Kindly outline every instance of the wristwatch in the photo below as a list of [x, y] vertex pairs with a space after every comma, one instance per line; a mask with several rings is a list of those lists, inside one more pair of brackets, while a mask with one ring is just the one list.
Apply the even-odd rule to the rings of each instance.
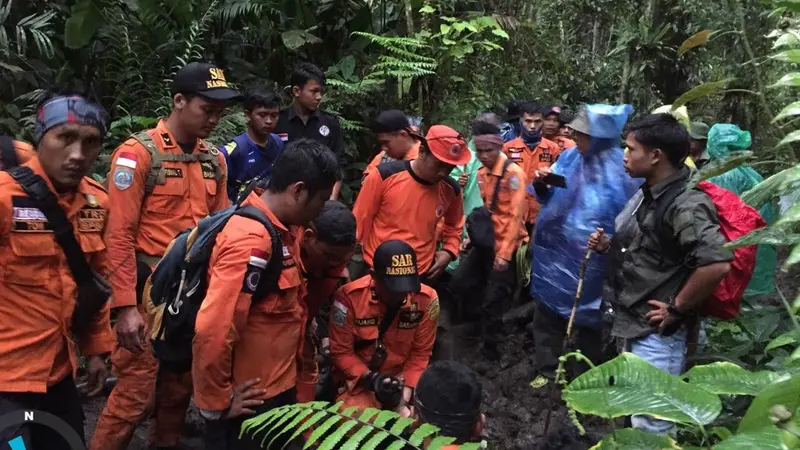
[[669, 298], [669, 300], [667, 308], [668, 313], [674, 315], [678, 317], [683, 317], [687, 316], [687, 314], [679, 310], [676, 305], [676, 297], [677, 296], [673, 295]]

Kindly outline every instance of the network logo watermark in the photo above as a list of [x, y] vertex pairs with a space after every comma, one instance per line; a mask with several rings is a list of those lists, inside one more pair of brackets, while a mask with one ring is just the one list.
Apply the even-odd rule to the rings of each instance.
[[[25, 440], [22, 434], [7, 436], [8, 430], [18, 430], [28, 424], [34, 424], [47, 427], [58, 433], [64, 440], [71, 450], [87, 450], [81, 438], [75, 430], [68, 424], [57, 416], [43, 411], [35, 410], [19, 410], [3, 414], [0, 418], [0, 436], [4, 436], [6, 440], [5, 444], [12, 450], [40, 450], [26, 448]], [[4, 443], [0, 440], [0, 449], [4, 447]]]

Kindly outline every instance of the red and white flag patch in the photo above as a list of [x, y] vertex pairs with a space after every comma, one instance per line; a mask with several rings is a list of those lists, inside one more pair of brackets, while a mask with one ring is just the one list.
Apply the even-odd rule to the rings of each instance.
[[128, 152], [121, 152], [118, 157], [116, 161], [116, 165], [127, 167], [133, 169], [135, 169], [137, 165], [137, 158], [136, 154]]
[[277, 135], [279, 136], [279, 137], [283, 142], [287, 142], [288, 140], [288, 133], [281, 133]]
[[268, 256], [266, 252], [262, 250], [258, 249], [251, 249], [251, 256], [250, 254], [249, 264], [262, 269], [266, 268], [268, 260]]

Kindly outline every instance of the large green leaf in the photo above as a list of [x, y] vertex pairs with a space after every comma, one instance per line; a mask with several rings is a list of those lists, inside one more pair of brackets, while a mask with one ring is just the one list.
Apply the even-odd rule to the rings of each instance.
[[613, 418], [635, 414], [646, 414], [659, 418], [675, 422], [698, 424], [708, 424], [718, 416], [721, 410], [721, 402], [718, 396], [658, 369], [632, 353], [625, 352], [612, 360], [588, 371], [571, 382], [563, 392], [563, 397], [568, 406], [583, 414], [591, 414], [607, 418]]
[[740, 422], [738, 432], [743, 433], [759, 431], [766, 429], [773, 426], [770, 416], [770, 409], [776, 405], [782, 405], [791, 411], [796, 411], [800, 403], [800, 375], [794, 375], [789, 379], [772, 385], [764, 389], [752, 402], [745, 415]]
[[743, 201], [757, 209], [759, 209], [777, 195], [780, 195], [782, 189], [791, 184], [800, 182], [800, 164], [799, 165], [786, 169], [771, 176], [746, 192], [741, 196]]
[[786, 211], [774, 225], [786, 228], [791, 228], [800, 221], [800, 202]]
[[800, 63], [800, 50], [796, 49], [786, 50], [770, 56], [770, 58], [778, 61], [794, 63]]
[[289, 50], [296, 50], [307, 44], [315, 44], [320, 43], [323, 41], [316, 36], [303, 30], [289, 30], [281, 34], [281, 37], [284, 44]]
[[589, 450], [663, 450], [672, 449], [679, 450], [680, 448], [673, 439], [665, 435], [653, 434], [631, 428], [627, 428], [616, 431], [615, 433], [606, 435], [602, 440]]
[[783, 346], [797, 343], [797, 337], [800, 333], [796, 330], [792, 330], [777, 337], [771, 341], [766, 347], [764, 351], [766, 354], [770, 351]]
[[70, 17], [66, 20], [64, 40], [66, 47], [73, 49], [77, 49], [87, 45], [96, 32], [102, 27], [105, 21], [100, 9], [101, 5], [97, 4], [94, 0], [78, 0], [72, 7]]
[[691, 101], [714, 94], [725, 87], [728, 83], [732, 81], [732, 78], [719, 81], [706, 83], [700, 85], [686, 92], [673, 102], [672, 107], [672, 111], [686, 104]]
[[800, 234], [791, 233], [783, 229], [774, 227], [769, 227], [756, 230], [734, 241], [727, 243], [724, 247], [728, 249], [732, 249], [754, 245], [764, 244], [782, 246], [792, 245], [800, 243]]
[[777, 382], [788, 379], [790, 375], [767, 371], [751, 372], [735, 364], [728, 362], [716, 362], [711, 364], [695, 366], [682, 376], [683, 380], [692, 385], [697, 386], [716, 394], [741, 395], [758, 395], [765, 387]]
[[798, 101], [790, 104], [783, 108], [776, 116], [772, 121], [773, 123], [778, 121], [784, 118], [797, 115], [800, 115], [800, 101]]
[[772, 88], [779, 87], [795, 87], [800, 86], [800, 73], [794, 72], [785, 75], [772, 85], [768, 86]]
[[699, 171], [695, 175], [688, 185], [691, 189], [697, 182], [711, 178], [725, 173], [754, 159], [752, 151], [739, 151], [730, 153], [726, 158], [712, 160]]
[[800, 130], [796, 130], [792, 132], [791, 132], [784, 137], [777, 145], [778, 147], [789, 144], [790, 143], [795, 142], [800, 140]]
[[684, 41], [681, 45], [678, 50], [678, 56], [681, 56], [688, 51], [703, 44], [707, 43], [712, 32], [711, 30], [702, 30]]
[[772, 428], [760, 431], [737, 434], [713, 446], [713, 450], [787, 450], [782, 444], [781, 433], [777, 428], [773, 427]]
[[797, 244], [790, 253], [782, 267], [783, 270], [787, 271], [794, 265], [800, 263], [800, 244]]

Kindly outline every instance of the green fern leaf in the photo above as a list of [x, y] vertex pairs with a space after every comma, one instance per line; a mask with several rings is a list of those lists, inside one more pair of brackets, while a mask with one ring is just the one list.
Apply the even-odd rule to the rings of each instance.
[[[267, 436], [271, 435], [272, 431], [287, 421], [293, 416], [297, 414], [300, 410], [284, 407], [274, 409], [276, 412], [270, 419], [261, 424], [254, 432], [255, 433], [265, 432]], [[244, 426], [240, 431], [240, 438], [244, 432]]]
[[396, 419], [400, 417], [397, 413], [389, 410], [382, 410], [377, 416], [373, 423], [377, 427], [383, 427], [387, 424], [389, 420]]
[[439, 431], [438, 427], [425, 423], [424, 423], [418, 427], [411, 436], [410, 441], [413, 445], [421, 445], [424, 440], [428, 437]]
[[380, 431], [371, 437], [359, 450], [375, 450], [379, 444], [381, 444], [388, 436], [389, 438], [389, 433], [384, 431]]
[[368, 408], [362, 412], [358, 419], [359, 420], [363, 422], [369, 422], [370, 420], [381, 412], [381, 410], [374, 408]]
[[462, 444], [458, 446], [459, 450], [480, 450], [482, 447], [481, 443], [465, 443], [467, 444]]
[[359, 411], [361, 409], [357, 406], [351, 406], [344, 410], [341, 414], [342, 415], [348, 417], [352, 417], [355, 413]]
[[249, 430], [256, 427], [262, 428], [272, 422], [278, 419], [285, 409], [286, 408], [275, 408], [255, 417], [245, 420], [242, 424], [242, 430]]
[[349, 431], [360, 424], [354, 421], [349, 421], [344, 423], [336, 429], [336, 431], [329, 435], [322, 443], [319, 447], [319, 450], [333, 450], [339, 448], [336, 446]]
[[[298, 409], [298, 414], [286, 425], [282, 427], [281, 431], [273, 437], [272, 442], [279, 437], [285, 434], [291, 430], [295, 429], [299, 423], [314, 412], [314, 410], [309, 408]], [[284, 447], [297, 436], [293, 434], [291, 438], [287, 441]], [[276, 425], [276, 429], [277, 428], [280, 424]]]
[[408, 418], [409, 417], [404, 417], [398, 419], [393, 425], [390, 429], [390, 433], [394, 435], [401, 435], [404, 430], [410, 425], [414, 423], [414, 419]]
[[374, 431], [374, 428], [367, 426], [363, 426], [354, 434], [341, 446], [341, 450], [359, 450], [359, 445], [370, 433]]
[[443, 446], [452, 444], [455, 440], [455, 438], [445, 437], [441, 436], [435, 438], [429, 445], [426, 450], [440, 450]]
[[327, 411], [318, 411], [301, 425], [295, 431], [290, 438], [289, 443], [299, 436], [308, 429], [317, 423], [322, 419], [328, 415]]
[[[339, 415], [334, 415], [330, 417], [317, 428], [314, 430], [306, 443], [304, 449], [310, 448], [313, 444], [317, 442], [322, 436], [330, 430], [330, 428], [342, 419]], [[338, 404], [333, 406], [340, 405]]]
[[327, 411], [334, 413], [337, 413], [339, 409], [343, 406], [344, 402], [340, 401], [333, 405], [328, 408]]

